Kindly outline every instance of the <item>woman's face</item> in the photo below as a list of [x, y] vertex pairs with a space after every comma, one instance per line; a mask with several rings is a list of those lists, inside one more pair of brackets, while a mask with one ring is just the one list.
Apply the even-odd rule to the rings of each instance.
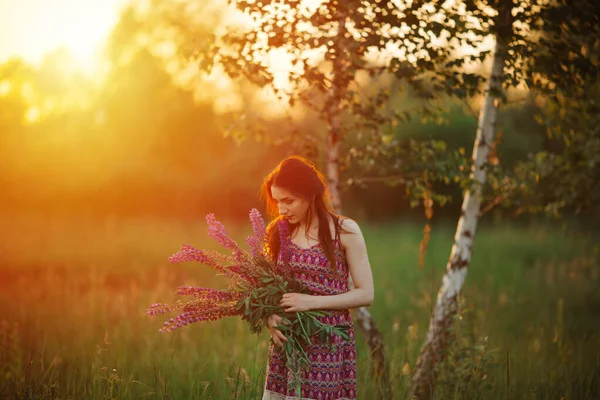
[[309, 201], [303, 198], [293, 194], [293, 193], [281, 187], [272, 184], [271, 189], [271, 194], [273, 199], [277, 205], [279, 210], [279, 214], [285, 217], [290, 224], [304, 223], [306, 218], [309, 205]]

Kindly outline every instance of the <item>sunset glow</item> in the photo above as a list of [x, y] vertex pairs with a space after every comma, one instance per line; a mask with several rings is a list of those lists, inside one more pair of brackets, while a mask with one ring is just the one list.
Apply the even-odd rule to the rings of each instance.
[[75, 67], [86, 72], [92, 72], [97, 69], [102, 45], [119, 17], [119, 12], [125, 0], [11, 0], [0, 2], [0, 24], [3, 33], [0, 37], [0, 61], [13, 57], [19, 57], [34, 63], [40, 62], [46, 54], [61, 48], [67, 50], [77, 65]]

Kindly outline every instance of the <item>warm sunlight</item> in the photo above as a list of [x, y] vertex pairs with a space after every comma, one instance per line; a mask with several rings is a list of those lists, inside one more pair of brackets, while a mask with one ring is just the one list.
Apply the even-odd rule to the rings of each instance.
[[12, 57], [20, 57], [35, 63], [40, 62], [46, 54], [60, 48], [66, 49], [77, 64], [75, 67], [87, 73], [93, 73], [98, 67], [100, 49], [118, 18], [120, 9], [126, 0], [5, 0], [0, 2], [0, 24], [2, 31], [0, 38], [0, 61]]

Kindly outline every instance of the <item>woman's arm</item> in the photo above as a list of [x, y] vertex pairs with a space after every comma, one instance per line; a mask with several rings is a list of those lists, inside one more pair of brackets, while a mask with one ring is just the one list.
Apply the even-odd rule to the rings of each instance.
[[325, 296], [311, 295], [295, 293], [288, 293], [283, 295], [280, 305], [285, 308], [285, 312], [294, 312], [310, 310], [330, 310], [349, 309], [372, 305], [374, 296], [374, 287], [372, 273], [368, 257], [365, 241], [357, 223], [349, 219], [344, 219], [344, 229], [346, 232], [340, 235], [341, 241], [346, 253], [346, 257], [354, 286], [354, 289], [342, 294]]

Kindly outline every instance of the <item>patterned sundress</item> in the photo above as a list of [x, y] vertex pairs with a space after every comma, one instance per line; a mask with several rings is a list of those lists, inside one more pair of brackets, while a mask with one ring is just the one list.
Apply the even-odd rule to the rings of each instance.
[[[328, 310], [332, 315], [325, 317], [318, 317], [321, 321], [331, 325], [341, 324], [349, 326], [348, 334], [351, 340], [345, 341], [332, 333], [332, 340], [336, 345], [332, 350], [326, 345], [318, 345], [316, 339], [307, 351], [310, 362], [309, 371], [301, 373], [303, 379], [301, 398], [305, 400], [356, 400], [356, 350], [353, 323], [349, 310]], [[290, 241], [288, 242], [290, 251], [288, 266], [293, 275], [312, 291], [313, 295], [333, 295], [348, 292], [348, 278], [349, 272], [346, 257], [338, 238], [334, 243], [337, 274], [332, 271], [324, 251], [319, 243], [309, 248], [303, 248]], [[293, 387], [288, 387], [288, 371], [283, 350], [271, 344], [269, 351], [264, 392], [262, 400], [295, 400], [300, 398]]]

